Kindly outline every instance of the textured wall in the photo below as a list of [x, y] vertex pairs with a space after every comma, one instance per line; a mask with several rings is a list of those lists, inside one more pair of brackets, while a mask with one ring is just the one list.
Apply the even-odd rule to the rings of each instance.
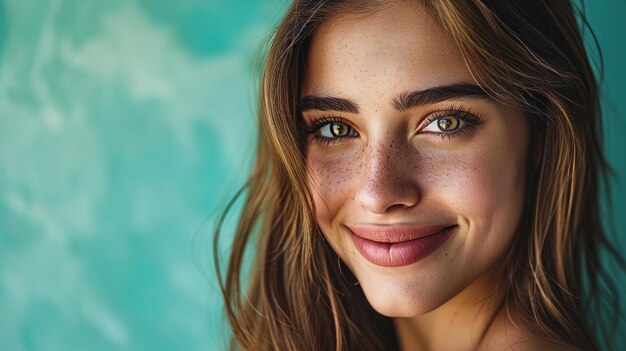
[[[251, 71], [257, 50], [285, 6], [285, 1], [118, 0], [96, 1], [72, 0], [0, 0], [0, 350], [221, 350], [223, 316], [211, 265], [210, 229], [217, 211], [243, 180], [254, 144], [254, 101]], [[621, 177], [626, 176], [624, 108], [626, 72], [625, 22], [626, 4], [621, 0], [603, 0], [588, 3], [590, 19], [604, 48], [606, 67], [605, 95], [609, 157]], [[626, 188], [621, 184], [614, 191], [617, 228], [623, 236], [626, 232]]]

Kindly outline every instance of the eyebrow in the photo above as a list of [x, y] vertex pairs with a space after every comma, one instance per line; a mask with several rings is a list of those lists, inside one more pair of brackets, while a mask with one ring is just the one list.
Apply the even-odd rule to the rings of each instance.
[[[402, 112], [408, 109], [436, 103], [452, 99], [468, 99], [475, 98], [493, 101], [489, 94], [478, 85], [466, 83], [461, 83], [432, 87], [427, 89], [410, 92], [404, 92], [400, 93], [392, 99], [391, 104], [395, 110]], [[299, 107], [302, 112], [311, 110], [328, 111], [338, 111], [359, 114], [359, 108], [358, 104], [348, 99], [324, 96], [310, 95], [302, 98], [299, 103]]]

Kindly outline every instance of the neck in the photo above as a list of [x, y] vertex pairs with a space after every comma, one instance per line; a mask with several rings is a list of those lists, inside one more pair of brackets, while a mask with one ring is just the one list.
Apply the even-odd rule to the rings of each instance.
[[496, 272], [492, 272], [479, 278], [450, 300], [435, 310], [419, 316], [407, 318], [394, 318], [394, 323], [399, 342], [402, 350], [473, 350], [477, 349], [496, 320], [502, 320], [501, 316], [503, 312], [502, 306], [503, 296], [495, 283], [498, 279]]

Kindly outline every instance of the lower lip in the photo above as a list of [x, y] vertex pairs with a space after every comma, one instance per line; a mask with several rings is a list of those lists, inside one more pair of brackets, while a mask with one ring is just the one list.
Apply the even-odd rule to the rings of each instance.
[[456, 226], [451, 226], [435, 234], [420, 238], [408, 241], [396, 243], [387, 243], [372, 241], [358, 236], [350, 231], [352, 239], [357, 249], [365, 259], [378, 266], [391, 267], [396, 267], [408, 265], [419, 261], [430, 255], [447, 241], [453, 233]]

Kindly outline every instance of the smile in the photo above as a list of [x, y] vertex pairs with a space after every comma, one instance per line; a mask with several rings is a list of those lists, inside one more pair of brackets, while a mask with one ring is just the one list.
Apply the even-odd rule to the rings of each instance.
[[444, 225], [420, 227], [412, 226], [376, 226], [368, 225], [366, 226], [352, 226], [348, 227], [352, 239], [357, 249], [364, 258], [375, 265], [387, 267], [396, 267], [408, 265], [420, 261], [434, 252], [448, 240], [458, 225]]

